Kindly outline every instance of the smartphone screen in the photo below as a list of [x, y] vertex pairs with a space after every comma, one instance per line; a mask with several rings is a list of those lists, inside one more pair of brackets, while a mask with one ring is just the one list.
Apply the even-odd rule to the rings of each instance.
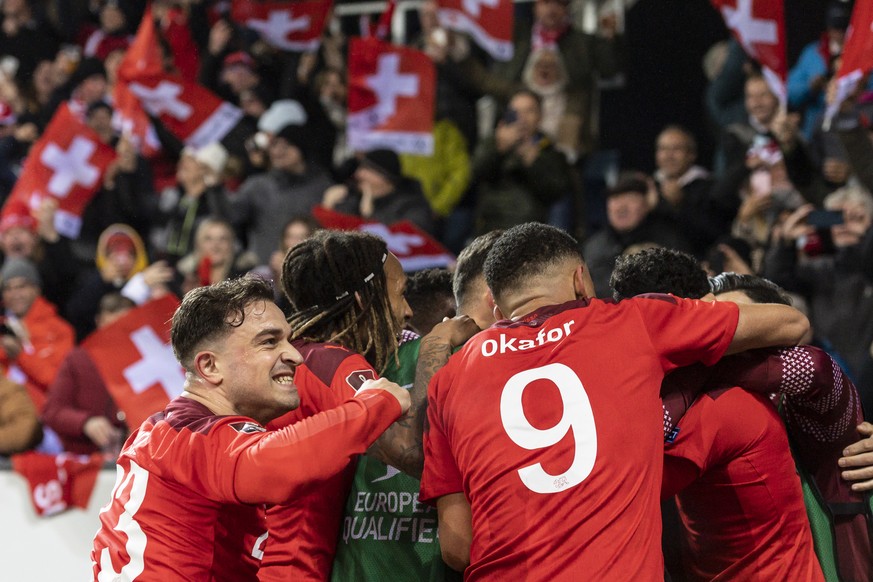
[[807, 217], [806, 222], [811, 226], [818, 228], [827, 228], [841, 224], [844, 222], [842, 210], [813, 210]]

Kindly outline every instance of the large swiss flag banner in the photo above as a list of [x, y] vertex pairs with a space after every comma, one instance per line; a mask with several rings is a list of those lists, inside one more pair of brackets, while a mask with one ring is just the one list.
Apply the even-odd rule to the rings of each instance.
[[859, 82], [863, 76], [873, 70], [873, 2], [860, 0], [855, 3], [850, 23], [846, 33], [840, 67], [835, 76], [836, 82], [836, 95], [833, 103], [829, 104], [826, 114], [826, 121], [828, 125], [846, 97], [855, 91]]
[[38, 208], [44, 199], [51, 196], [58, 201], [58, 209], [55, 216], [55, 228], [61, 234], [69, 238], [77, 238], [81, 228], [81, 217], [85, 208], [101, 185], [104, 172], [117, 155], [113, 148], [101, 142], [97, 134], [72, 113], [67, 103], [63, 103], [58, 109], [42, 135], [30, 150], [19, 178], [5, 204], [2, 212], [3, 216], [10, 214], [27, 215]]
[[313, 215], [323, 227], [336, 230], [357, 230], [371, 233], [385, 240], [389, 251], [397, 257], [406, 273], [424, 269], [446, 267], [454, 263], [455, 257], [437, 241], [410, 221], [405, 220], [388, 225], [341, 213], [318, 206], [313, 209]]
[[721, 12], [727, 26], [748, 55], [760, 63], [765, 77], [771, 89], [784, 104], [786, 98], [785, 82], [788, 70], [787, 62], [784, 11], [784, 2], [780, 0], [712, 0], [713, 5]]
[[387, 148], [400, 152], [427, 155], [433, 155], [433, 126], [435, 106], [435, 71], [433, 63], [424, 53], [410, 48], [390, 44], [374, 38], [352, 38], [349, 44], [348, 75], [349, 79], [348, 102], [349, 109], [347, 135], [349, 148], [359, 151]]
[[111, 395], [120, 410], [124, 412], [128, 426], [134, 429], [151, 415], [164, 409], [170, 400], [181, 394], [185, 378], [184, 371], [174, 356], [170, 343], [170, 321], [180, 302], [175, 296], [168, 296], [149, 302], [132, 310], [111, 324], [94, 332], [81, 345], [93, 360]]
[[328, 0], [315, 0], [272, 2], [259, 2], [252, 0], [233, 0], [231, 17], [234, 21], [258, 32], [264, 42], [278, 49], [289, 51], [313, 51], [318, 49], [323, 30], [333, 3]]
[[494, 58], [500, 60], [510, 60], [513, 55], [513, 40], [512, 36], [514, 11], [512, 0], [438, 0], [438, 17], [441, 25], [445, 28], [468, 34], [487, 52]]

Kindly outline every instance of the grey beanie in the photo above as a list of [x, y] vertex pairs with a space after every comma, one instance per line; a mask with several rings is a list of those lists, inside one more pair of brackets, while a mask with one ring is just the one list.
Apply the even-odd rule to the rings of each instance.
[[39, 287], [42, 286], [41, 278], [36, 267], [33, 262], [27, 259], [23, 258], [12, 257], [7, 259], [0, 270], [0, 285], [5, 286], [6, 282], [14, 278], [20, 277], [24, 278], [29, 282]]

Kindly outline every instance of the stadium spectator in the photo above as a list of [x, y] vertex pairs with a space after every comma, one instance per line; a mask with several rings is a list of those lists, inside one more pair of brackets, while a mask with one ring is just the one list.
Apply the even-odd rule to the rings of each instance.
[[[47, 401], [42, 413], [42, 421], [58, 435], [65, 451], [77, 454], [89, 454], [102, 451], [116, 458], [128, 431], [124, 414], [118, 409], [93, 361], [84, 348], [76, 346], [66, 355], [49, 389]], [[115, 292], [110, 292], [100, 297], [95, 319], [96, 329], [102, 328], [114, 322], [135, 306], [134, 302]]]
[[546, 221], [549, 206], [572, 192], [573, 187], [566, 158], [556, 150], [550, 139], [539, 131], [541, 112], [539, 96], [527, 90], [516, 92], [510, 99], [507, 113], [498, 123], [493, 137], [481, 142], [474, 156], [472, 168], [474, 183], [478, 185], [475, 232], [479, 234], [496, 229], [504, 229], [526, 221]]
[[0, 363], [11, 380], [25, 385], [31, 399], [40, 413], [45, 402], [46, 393], [65, 356], [74, 347], [75, 335], [72, 326], [57, 314], [56, 307], [42, 297], [40, 276], [34, 264], [26, 258], [7, 258], [0, 269], [0, 285], [5, 313], [4, 326], [0, 335]]
[[177, 262], [176, 267], [182, 277], [181, 288], [184, 293], [196, 287], [214, 284], [226, 279], [238, 277], [252, 270], [257, 264], [257, 258], [250, 252], [241, 250], [232, 225], [226, 220], [219, 217], [208, 217], [200, 222], [195, 233], [194, 247], [191, 252]]
[[270, 140], [268, 147], [270, 170], [249, 177], [231, 198], [233, 222], [244, 232], [248, 249], [256, 255], [260, 264], [267, 263], [284, 224], [292, 216], [300, 214], [311, 214], [312, 208], [320, 202], [323, 193], [331, 184], [331, 180], [324, 170], [309, 162], [308, 137], [301, 125], [287, 125], [279, 130]]
[[400, 160], [396, 152], [388, 149], [377, 149], [363, 153], [353, 173], [353, 186], [339, 184], [331, 187], [324, 192], [322, 206], [340, 212], [387, 224], [408, 220], [427, 232], [434, 232], [433, 212], [423, 193], [421, 185], [418, 180], [405, 176], [402, 172]]
[[643, 175], [629, 173], [619, 178], [618, 183], [607, 191], [606, 207], [607, 213], [607, 224], [584, 242], [583, 251], [594, 287], [600, 297], [611, 297], [610, 277], [617, 258], [629, 249], [642, 245], [652, 245], [688, 251], [691, 247], [684, 236], [684, 230], [675, 222], [663, 216], [651, 212], [649, 199], [656, 196], [653, 182]]

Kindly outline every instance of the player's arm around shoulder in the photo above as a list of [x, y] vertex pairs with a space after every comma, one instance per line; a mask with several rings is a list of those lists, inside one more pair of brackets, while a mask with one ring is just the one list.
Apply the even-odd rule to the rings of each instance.
[[287, 504], [298, 488], [331, 477], [345, 468], [353, 456], [362, 453], [398, 418], [410, 409], [410, 397], [407, 391], [388, 379], [366, 380], [355, 395], [340, 406], [311, 416], [278, 430], [265, 433], [253, 439], [239, 443], [238, 459], [234, 466], [233, 485], [236, 499], [244, 503]]
[[736, 331], [725, 354], [732, 354], [751, 349], [778, 346], [794, 346], [799, 344], [810, 329], [810, 323], [806, 316], [798, 310], [790, 306], [779, 304], [754, 304], [738, 303], [739, 314]]

